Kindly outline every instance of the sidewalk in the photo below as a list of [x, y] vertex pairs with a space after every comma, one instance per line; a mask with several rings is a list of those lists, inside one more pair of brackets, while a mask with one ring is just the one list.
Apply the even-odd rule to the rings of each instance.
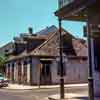
[[[30, 90], [39, 88], [43, 89], [42, 88], [44, 89], [57, 88], [61, 86], [57, 85], [43, 85], [39, 87], [40, 86], [31, 86], [25, 85], [13, 84], [9, 84], [8, 87], [2, 87], [5, 89], [14, 89], [19, 90], [17, 89], [21, 90], [19, 89], [23, 90], [21, 89], [26, 90]], [[77, 87], [82, 86], [80, 87], [84, 86], [88, 86], [88, 84], [68, 84], [63, 86], [66, 88], [69, 87]]]
[[[88, 94], [86, 93], [82, 93], [84, 94], [80, 93], [79, 94], [73, 93], [65, 93], [65, 99], [63, 100], [88, 100]], [[57, 94], [55, 95], [49, 96], [48, 99], [51, 100], [61, 100], [60, 97], [61, 96]]]
[[[60, 99], [60, 96], [58, 94], [49, 96], [49, 97], [44, 100], [89, 100], [88, 97], [88, 93], [77, 93], [79, 94], [73, 93], [65, 93], [65, 99]], [[95, 97], [94, 100], [100, 100], [100, 97]]]

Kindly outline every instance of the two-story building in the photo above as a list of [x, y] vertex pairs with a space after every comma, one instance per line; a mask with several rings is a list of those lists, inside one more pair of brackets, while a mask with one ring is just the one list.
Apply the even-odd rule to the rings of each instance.
[[79, 21], [83, 21], [87, 23], [87, 35], [88, 45], [89, 53], [88, 51], [89, 59], [89, 65], [88, 69], [89, 68], [88, 72], [89, 87], [90, 99], [91, 99], [94, 100], [91, 98], [93, 94], [93, 90], [94, 88], [94, 92], [95, 96], [100, 96], [100, 63], [99, 65], [100, 59], [100, 49], [99, 51], [100, 47], [99, 45], [100, 39], [100, 10], [100, 1], [98, 0], [58, 0], [59, 8], [55, 13], [56, 17], [57, 15], [60, 20], [58, 21], [64, 20]]

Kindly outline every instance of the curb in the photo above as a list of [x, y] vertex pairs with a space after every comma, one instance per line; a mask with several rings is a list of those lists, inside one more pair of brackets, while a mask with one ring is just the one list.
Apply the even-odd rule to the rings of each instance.
[[[75, 93], [65, 93], [65, 98], [64, 99], [60, 99], [60, 95], [58, 94], [49, 96], [48, 99], [50, 100], [88, 100], [88, 94], [81, 94], [77, 93], [79, 94]], [[85, 98], [86, 99], [84, 99], [84, 98]]]
[[[50, 89], [59, 88], [59, 85], [51, 86], [39, 86], [41, 87], [37, 86], [33, 86], [28, 88], [24, 88], [24, 86], [20, 86], [19, 84], [19, 87], [16, 83], [15, 87], [13, 84], [9, 84], [8, 87], [2, 87], [3, 89], [14, 90], [28, 90], [41, 89]], [[71, 84], [63, 86], [66, 88], [69, 87], [81, 87], [79, 86], [83, 87], [81, 86], [87, 86], [87, 84]], [[26, 87], [27, 87], [27, 86], [26, 85]]]
[[19, 89], [7, 88], [3, 87], [2, 89], [11, 90], [34, 90], [32, 89]]

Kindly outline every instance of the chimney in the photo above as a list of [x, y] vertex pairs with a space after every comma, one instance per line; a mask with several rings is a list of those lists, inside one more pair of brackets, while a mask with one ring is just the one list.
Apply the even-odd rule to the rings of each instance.
[[29, 34], [33, 34], [33, 30], [32, 27], [30, 27], [28, 28]]

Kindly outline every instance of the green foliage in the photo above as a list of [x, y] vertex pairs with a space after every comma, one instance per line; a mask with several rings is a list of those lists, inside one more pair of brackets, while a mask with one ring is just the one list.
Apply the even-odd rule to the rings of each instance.
[[5, 55], [0, 55], [0, 68], [4, 67], [5, 61], [6, 63], [7, 57]]

